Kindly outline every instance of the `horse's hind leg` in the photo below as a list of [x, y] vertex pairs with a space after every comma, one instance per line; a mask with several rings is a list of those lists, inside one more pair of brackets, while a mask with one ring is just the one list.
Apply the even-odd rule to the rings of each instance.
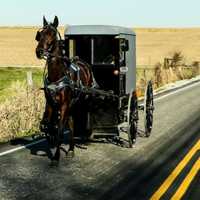
[[56, 146], [56, 151], [54, 157], [53, 155], [53, 160], [59, 162], [60, 158], [60, 144]]
[[74, 133], [73, 128], [74, 130], [74, 125], [72, 117], [70, 117], [68, 122], [70, 130], [69, 133], [69, 148], [68, 152], [67, 157], [73, 157], [74, 155], [74, 145], [75, 147], [74, 142]]

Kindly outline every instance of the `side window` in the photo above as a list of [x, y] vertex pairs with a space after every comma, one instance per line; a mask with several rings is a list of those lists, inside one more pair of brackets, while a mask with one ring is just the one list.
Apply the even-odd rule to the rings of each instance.
[[69, 41], [69, 57], [71, 58], [75, 56], [76, 42], [75, 40], [71, 39]]
[[101, 37], [99, 38], [94, 38], [94, 64], [113, 64], [114, 66], [115, 62], [115, 58], [114, 54], [113, 45], [114, 39], [109, 37]]
[[126, 66], [126, 53], [129, 49], [129, 45], [128, 40], [124, 39], [120, 39], [119, 42], [119, 47], [120, 45], [119, 52], [119, 56], [120, 58], [119, 57], [120, 66]]

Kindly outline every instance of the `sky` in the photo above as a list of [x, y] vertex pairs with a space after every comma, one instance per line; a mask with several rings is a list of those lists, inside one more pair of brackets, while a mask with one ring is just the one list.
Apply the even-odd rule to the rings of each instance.
[[42, 16], [45, 15], [48, 21], [52, 21], [55, 15], [57, 15], [61, 25], [65, 25], [70, 24], [70, 25], [81, 24], [94, 24], [117, 25], [129, 27], [200, 27], [200, 0], [97, 0], [26, 0], [1, 0], [0, 9], [0, 26], [29, 26], [42, 25]]

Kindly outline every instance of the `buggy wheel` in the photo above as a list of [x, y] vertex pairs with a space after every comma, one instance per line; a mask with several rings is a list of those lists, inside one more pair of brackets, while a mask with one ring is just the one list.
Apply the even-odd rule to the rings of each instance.
[[153, 124], [153, 115], [154, 107], [153, 90], [152, 81], [150, 80], [147, 85], [145, 93], [144, 104], [144, 119], [145, 133], [146, 137], [149, 137], [151, 133]]
[[138, 105], [136, 92], [132, 90], [130, 93], [129, 97], [128, 106], [127, 116], [128, 126], [128, 132], [127, 130], [129, 142], [129, 146], [131, 149], [133, 145], [136, 141], [137, 132], [138, 120]]

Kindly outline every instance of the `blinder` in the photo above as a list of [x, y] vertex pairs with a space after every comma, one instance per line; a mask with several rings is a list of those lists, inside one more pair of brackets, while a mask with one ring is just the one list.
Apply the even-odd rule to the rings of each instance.
[[39, 31], [38, 30], [35, 38], [35, 40], [39, 42], [41, 38], [41, 32]]

